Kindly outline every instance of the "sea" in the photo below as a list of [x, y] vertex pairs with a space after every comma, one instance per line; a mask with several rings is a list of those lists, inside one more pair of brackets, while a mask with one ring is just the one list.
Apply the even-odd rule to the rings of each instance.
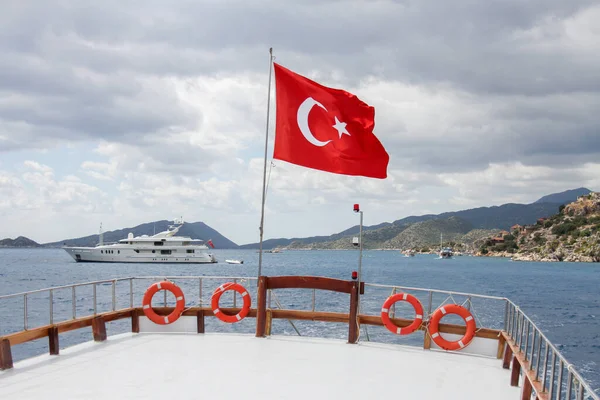
[[[459, 292], [510, 298], [523, 310], [595, 390], [600, 394], [600, 264], [574, 263], [519, 262], [504, 258], [462, 256], [443, 260], [435, 255], [421, 255], [406, 257], [398, 251], [364, 251], [361, 258], [358, 250], [338, 251], [290, 251], [263, 254], [262, 274], [270, 276], [287, 275], [303, 275], [320, 276], [349, 280], [353, 271], [361, 269], [363, 281], [381, 286], [367, 286], [361, 301], [361, 312], [379, 316], [382, 302], [393, 292], [391, 286], [435, 289], [454, 293], [435, 293], [431, 296], [433, 309], [442, 304], [453, 302], [468, 303], [478, 323], [494, 328], [503, 328], [504, 302], [452, 294]], [[114, 285], [115, 309], [141, 304], [143, 293], [151, 283], [162, 277], [172, 277], [184, 290], [187, 306], [210, 304], [211, 294], [220, 284], [232, 280], [224, 277], [236, 277], [238, 282], [247, 287], [255, 304], [259, 254], [254, 250], [212, 250], [219, 262], [214, 264], [167, 264], [77, 263], [62, 249], [0, 249], [0, 335], [24, 329], [24, 315], [28, 329], [49, 323], [49, 297], [47, 292], [28, 295], [26, 311], [23, 296], [2, 299], [4, 295], [70, 284], [133, 277], [139, 279], [118, 281]], [[112, 309], [113, 282], [105, 282], [100, 284], [58, 289], [53, 292], [53, 321], [56, 322]], [[272, 307], [325, 311], [348, 311], [349, 295], [321, 291], [283, 289], [272, 294]], [[274, 320], [273, 334], [321, 336], [343, 339], [347, 337], [347, 324], [301, 321]], [[360, 339], [422, 346], [423, 336], [395, 336], [382, 327], [369, 327], [361, 329]], [[206, 331], [254, 332], [253, 320], [247, 318], [237, 324], [224, 324], [214, 318], [207, 318]], [[13, 347], [14, 361], [48, 352], [47, 338]], [[91, 340], [91, 328], [60, 334], [60, 348]], [[107, 328], [109, 335], [131, 331], [130, 321], [121, 320], [109, 323]], [[395, 315], [408, 318], [415, 313], [409, 306], [398, 303]], [[415, 294], [427, 309], [429, 292], [410, 289], [409, 293]], [[175, 299], [156, 295], [153, 304], [174, 304]], [[221, 307], [231, 306], [234, 299], [229, 293], [221, 298]], [[243, 264], [227, 264], [226, 259], [243, 260]], [[92, 304], [96, 288], [96, 305]]]

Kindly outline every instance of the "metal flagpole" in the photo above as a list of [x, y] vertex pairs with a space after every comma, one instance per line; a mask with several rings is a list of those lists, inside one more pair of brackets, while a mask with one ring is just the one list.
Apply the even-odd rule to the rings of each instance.
[[264, 229], [264, 213], [266, 193], [266, 179], [267, 161], [268, 141], [269, 125], [271, 84], [272, 70], [273, 54], [273, 50], [271, 47], [269, 50], [269, 77], [268, 88], [267, 105], [266, 128], [265, 140], [264, 163], [263, 176], [262, 195], [261, 218], [259, 230], [260, 232], [259, 255], [258, 272], [258, 277], [260, 277], [262, 273], [262, 249]]
[[363, 211], [361, 210], [359, 211], [360, 217], [359, 239], [359, 253], [358, 274], [358, 278], [359, 286], [362, 281], [362, 264], [363, 242], [362, 236], [363, 224]]
[[359, 285], [362, 280], [362, 259], [363, 245], [362, 241], [363, 219], [363, 212], [360, 208], [359, 204], [354, 204], [353, 212], [359, 213], [360, 217], [359, 234], [358, 243], [354, 243], [359, 246], [359, 252], [358, 269], [357, 278], [359, 283]]
[[[360, 327], [359, 318], [361, 306], [360, 290], [361, 286], [362, 278], [362, 264], [363, 242], [363, 237], [362, 233], [363, 229], [363, 212], [360, 208], [359, 204], [354, 204], [353, 211], [359, 213], [360, 217], [359, 234], [358, 243], [359, 249], [358, 272], [355, 274], [355, 272], [352, 273], [352, 278], [355, 279], [355, 275], [358, 282], [359, 293], [358, 297], [357, 312], [357, 318], [356, 322], [358, 330], [359, 338], [360, 336]], [[366, 325], [365, 330], [368, 340], [368, 331], [366, 331]]]

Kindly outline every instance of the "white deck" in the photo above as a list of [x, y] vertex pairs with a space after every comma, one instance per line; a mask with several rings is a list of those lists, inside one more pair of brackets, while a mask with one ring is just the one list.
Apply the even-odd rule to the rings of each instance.
[[45, 398], [68, 399], [295, 399], [362, 399], [370, 400], [396, 397], [402, 399], [519, 399], [519, 389], [509, 386], [509, 371], [502, 369], [501, 360], [490, 358], [393, 345], [366, 343], [351, 345], [341, 341], [314, 338], [273, 336], [269, 338], [256, 338], [250, 335], [214, 334], [146, 334], [118, 334], [101, 343], [91, 342], [61, 350], [60, 356], [44, 355], [16, 363], [14, 369], [0, 372], [0, 399], [36, 399]]

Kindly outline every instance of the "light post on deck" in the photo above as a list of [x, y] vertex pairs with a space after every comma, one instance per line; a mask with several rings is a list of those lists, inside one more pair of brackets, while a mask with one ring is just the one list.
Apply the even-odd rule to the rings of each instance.
[[353, 207], [353, 211], [360, 214], [359, 237], [359, 238], [353, 237], [353, 245], [359, 247], [359, 251], [358, 272], [358, 279], [359, 285], [362, 280], [362, 276], [361, 272], [362, 268], [362, 254], [363, 246], [362, 239], [363, 217], [363, 211], [360, 210], [359, 204], [354, 204], [354, 209]]

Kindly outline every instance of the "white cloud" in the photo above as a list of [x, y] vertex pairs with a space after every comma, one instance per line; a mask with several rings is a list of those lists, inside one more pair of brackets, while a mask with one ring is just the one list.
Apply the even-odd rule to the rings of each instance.
[[[600, 78], [600, 33], [596, 23], [600, 8], [588, 1], [541, 0], [444, 3], [439, 0], [424, 0], [419, 2], [311, 1], [292, 5], [277, 2], [151, 1], [122, 3], [110, 0], [100, 4], [68, 2], [16, 3], [1, 8], [0, 23], [0, 152], [3, 156], [0, 189], [1, 236], [26, 235], [43, 242], [96, 232], [99, 221], [108, 229], [182, 215], [189, 221], [202, 220], [240, 244], [257, 240], [260, 214], [266, 104], [268, 47], [275, 46], [276, 61], [327, 86], [346, 89], [377, 108], [375, 132], [390, 154], [389, 178], [379, 180], [328, 174], [277, 161], [271, 171], [267, 201], [267, 237], [329, 234], [357, 223], [350, 207], [361, 202], [369, 225], [409, 215], [517, 201], [530, 202], [545, 194], [580, 186], [598, 189]], [[68, 148], [77, 162], [52, 158], [51, 154], [66, 154]]]

